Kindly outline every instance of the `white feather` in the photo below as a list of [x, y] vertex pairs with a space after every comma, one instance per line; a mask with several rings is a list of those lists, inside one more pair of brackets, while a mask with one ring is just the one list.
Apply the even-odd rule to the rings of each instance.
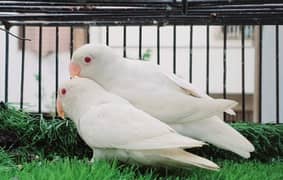
[[129, 104], [115, 102], [114, 98], [112, 102], [103, 104], [92, 107], [80, 118], [78, 126], [80, 127], [79, 132], [89, 146], [96, 148], [109, 148], [134, 149], [138, 150], [151, 149], [177, 148], [179, 147], [186, 148], [199, 147], [203, 145], [204, 143], [180, 135], [174, 130], [167, 125], [143, 112], [135, 108]]
[[[237, 104], [235, 101], [219, 99], [214, 99], [206, 95], [173, 75], [166, 75], [159, 69], [161, 68], [148, 62], [131, 60], [119, 56], [110, 48], [105, 46], [88, 44], [83, 46], [73, 53], [72, 62], [80, 66], [81, 69], [80, 76], [91, 78], [102, 86], [108, 91], [118, 95], [126, 99], [137, 108], [170, 125], [183, 135], [187, 135], [193, 129], [191, 135], [198, 139], [238, 153], [245, 157], [254, 150], [251, 148], [241, 148], [244, 146], [250, 147], [252, 145], [240, 134], [235, 135], [235, 130], [226, 125], [218, 123], [214, 125], [215, 121], [212, 117], [224, 112], [235, 114], [231, 109]], [[218, 138], [213, 128], [218, 129], [225, 128], [222, 133], [225, 138]], [[237, 143], [233, 146], [225, 139], [232, 139], [238, 141], [232, 138], [238, 138], [241, 143]], [[87, 56], [94, 58], [92, 63], [88, 64], [84, 63], [83, 58]], [[211, 136], [202, 135], [203, 133], [210, 134]]]
[[96, 159], [118, 159], [125, 162], [132, 163], [141, 163], [145, 165], [154, 166], [170, 167], [174, 167], [188, 169], [192, 168], [192, 166], [195, 166], [211, 170], [217, 170], [220, 168], [215, 163], [199, 156], [193, 154], [185, 151], [181, 149], [173, 149], [151, 150], [144, 150], [136, 151], [130, 150], [102, 149], [96, 149], [95, 154]]
[[245, 138], [239, 133], [230, 126], [224, 122], [219, 118], [216, 116], [200, 121], [193, 121], [186, 124], [171, 124], [171, 128], [172, 127], [182, 134], [191, 137], [211, 143], [218, 147], [228, 150], [229, 150], [242, 156], [242, 157], [249, 158], [250, 156], [250, 152], [254, 151], [254, 146]]
[[118, 96], [109, 93], [93, 81], [85, 78], [76, 78], [63, 83], [60, 89], [65, 88], [65, 95], [59, 94], [59, 98], [62, 102], [62, 106], [67, 116], [71, 118], [75, 123], [82, 138], [94, 151], [93, 159], [111, 159], [116, 158], [123, 161], [132, 161], [148, 165], [154, 165], [175, 166], [181, 168], [185, 168], [192, 165], [212, 170], [216, 170], [218, 166], [210, 161], [192, 154], [185, 152], [179, 148], [186, 148], [201, 147], [205, 143], [180, 135], [174, 130], [157, 119], [152, 117], [144, 112], [135, 108], [128, 102]]

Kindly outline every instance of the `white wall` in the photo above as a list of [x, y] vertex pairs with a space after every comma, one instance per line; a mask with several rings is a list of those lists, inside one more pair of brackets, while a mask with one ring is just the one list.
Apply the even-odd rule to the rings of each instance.
[[[277, 101], [276, 92], [276, 61], [275, 54], [276, 50], [275, 45], [275, 26], [263, 26], [262, 53], [262, 110], [262, 122], [269, 123], [276, 122], [276, 99]], [[279, 28], [279, 93], [279, 104], [280, 112], [279, 116], [280, 118], [279, 120], [282, 124], [283, 120], [283, 97], [282, 93], [283, 85], [283, 71], [282, 73], [283, 65], [283, 43], [282, 45], [283, 39], [283, 28], [281, 25]]]

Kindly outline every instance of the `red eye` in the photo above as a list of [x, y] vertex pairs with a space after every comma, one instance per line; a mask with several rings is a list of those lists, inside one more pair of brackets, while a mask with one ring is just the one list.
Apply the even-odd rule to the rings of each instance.
[[90, 58], [92, 57], [88, 57], [88, 56], [84, 58], [85, 63], [90, 63], [92, 59]]
[[64, 88], [61, 89], [61, 94], [64, 95], [67, 93], [67, 90]]

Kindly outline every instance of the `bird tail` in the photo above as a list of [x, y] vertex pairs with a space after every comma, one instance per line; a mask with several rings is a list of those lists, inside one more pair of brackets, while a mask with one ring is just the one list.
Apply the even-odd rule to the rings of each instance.
[[185, 117], [185, 118], [178, 120], [178, 123], [190, 123], [190, 121], [200, 120], [203, 119], [212, 117], [224, 112], [227, 111], [230, 113], [232, 113], [230, 109], [234, 107], [238, 104], [236, 101], [225, 99], [210, 99], [198, 98], [193, 101], [192, 100], [191, 105], [193, 102], [194, 106], [194, 112]]
[[220, 148], [231, 151], [245, 158], [250, 158], [250, 152], [253, 152], [255, 150], [253, 145], [243, 136], [229, 125], [223, 122], [219, 117], [215, 116], [213, 117], [201, 120], [192, 121], [184, 124], [173, 124], [170, 126], [181, 134], [193, 138], [204, 141], [205, 142], [210, 143]]
[[150, 156], [152, 155], [153, 156], [149, 158], [152, 160], [157, 164], [161, 166], [173, 167], [177, 168], [190, 169], [194, 166], [210, 170], [219, 170], [219, 166], [213, 162], [209, 160], [183, 150], [184, 149], [169, 149], [155, 150], [144, 152], [145, 153]]

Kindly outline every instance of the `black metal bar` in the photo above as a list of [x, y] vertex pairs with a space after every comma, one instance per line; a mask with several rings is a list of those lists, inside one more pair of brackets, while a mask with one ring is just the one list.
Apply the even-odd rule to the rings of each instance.
[[109, 43], [109, 26], [106, 26], [106, 44], [108, 47]]
[[[54, 0], [49, 2], [50, 5], [59, 3], [63, 4], [67, 3], [68, 4], [81, 4], [98, 3], [96, 4], [102, 3], [107, 4], [122, 5], [127, 4], [131, 5], [134, 4], [134, 5], [138, 4], [142, 5], [153, 4], [165, 4], [180, 3], [178, 4], [182, 3], [175, 0], [150, 0], [152, 1], [144, 0], [95, 0], [84, 0], [83, 2], [80, 0]], [[253, 3], [263, 4], [264, 3], [278, 3], [283, 1], [277, 0], [269, 0], [271, 1], [265, 0], [248, 0], [250, 1], [244, 0], [191, 0], [187, 2], [192, 5], [197, 4], [217, 4], [215, 3], [222, 4], [238, 4]], [[38, 4], [39, 3], [43, 3], [48, 4], [46, 1], [40, 0], [42, 1], [34, 0], [29, 0], [26, 2]], [[19, 0], [17, 1], [12, 1], [10, 2], [17, 3], [23, 3], [27, 1], [23, 0]]]
[[[156, 10], [171, 11], [176, 10], [180, 11], [184, 14], [186, 14], [186, 9], [188, 9], [190, 13], [193, 8], [198, 10], [205, 9], [211, 9], [215, 11], [223, 9], [238, 9], [242, 8], [244, 13], [247, 10], [273, 8], [273, 9], [283, 4], [282, 3], [262, 4], [252, 4], [248, 2], [241, 4], [237, 4], [233, 3], [225, 4], [214, 3], [210, 4], [199, 4], [201, 5], [194, 4], [190, 4], [188, 7], [188, 4], [182, 4], [178, 3], [172, 4], [156, 5], [149, 6], [144, 3], [143, 7], [136, 3], [135, 5], [128, 4], [123, 6], [115, 4], [109, 5], [108, 3], [92, 4], [88, 4], [86, 7], [83, 3], [70, 6], [68, 3], [64, 4], [58, 4], [53, 6], [41, 4], [39, 5], [35, 4], [31, 5], [31, 4], [27, 5], [23, 4], [14, 4], [10, 3], [8, 4], [4, 4], [0, 2], [0, 9], [4, 12], [13, 12], [18, 11], [16, 12], [34, 13], [38, 12], [45, 13], [55, 13], [53, 12], [62, 13], [71, 13], [73, 12], [78, 13], [89, 12], [87, 13], [108, 12], [119, 12], [119, 10], [128, 11], [141, 11]], [[171, 9], [166, 9], [167, 6], [170, 6]], [[116, 7], [114, 8], [109, 8], [109, 6]]]
[[72, 25], [70, 28], [70, 59], [71, 59], [73, 54], [74, 40], [74, 28]]
[[48, 26], [53, 26], [57, 25], [64, 26], [71, 26], [69, 25], [78, 26], [83, 26], [86, 24], [98, 26], [117, 26], [126, 25], [130, 26], [143, 25], [173, 25], [171, 24], [178, 25], [192, 25], [190, 24], [199, 25], [204, 25], [208, 24], [213, 25], [224, 25], [222, 24], [231, 25], [257, 25], [262, 24], [266, 25], [283, 24], [283, 13], [279, 15], [268, 16], [256, 17], [252, 14], [249, 16], [221, 16], [211, 17], [211, 15], [207, 16], [201, 15], [194, 15], [186, 17], [151, 17], [153, 16], [146, 17], [142, 17], [122, 18], [114, 16], [106, 19], [104, 18], [95, 19], [88, 16], [84, 18], [73, 17], [65, 20], [59, 19], [55, 16], [49, 19], [44, 20], [45, 22], [36, 19], [32, 21], [27, 21], [23, 22], [23, 20], [19, 19], [10, 20], [10, 24], [15, 25], [37, 26], [41, 25]]
[[120, 25], [123, 24], [157, 24], [155, 23], [164, 24], [173, 24], [177, 25], [194, 24], [196, 25], [201, 24], [228, 24], [226, 25], [235, 24], [283, 24], [283, 13], [282, 8], [275, 12], [272, 8], [270, 11], [262, 12], [246, 12], [243, 15], [242, 11], [233, 12], [227, 11], [227, 13], [215, 13], [211, 12], [207, 13], [193, 13], [184, 15], [183, 13], [180, 14], [163, 12], [159, 14], [154, 15], [150, 14], [136, 14], [138, 13], [129, 14], [123, 13], [118, 15], [109, 13], [103, 14], [94, 14], [90, 15], [89, 13], [80, 14], [82, 13], [73, 13], [68, 15], [55, 13], [41, 14], [1, 14], [0, 19], [3, 21], [24, 21], [28, 22], [33, 21], [38, 21], [44, 23], [46, 23], [41, 21], [58, 22], [58, 21], [69, 22], [78, 22], [89, 21], [95, 24], [101, 24], [99, 23]]
[[39, 46], [38, 61], [39, 61], [38, 66], [38, 113], [41, 113], [42, 111], [42, 105], [41, 107], [42, 99], [42, 83], [41, 85], [42, 77], [42, 26], [39, 26]]
[[157, 29], [157, 64], [160, 65], [160, 27], [158, 24]]
[[[56, 26], [56, 30], [55, 30], [56, 32], [55, 39], [56, 37], [55, 42], [55, 94], [56, 96], [55, 97], [57, 101], [58, 93], [59, 75], [59, 28], [60, 27]], [[57, 115], [57, 110], [56, 112], [57, 106], [56, 101], [55, 103], [55, 107], [56, 117]]]
[[127, 36], [126, 38], [127, 34], [127, 27], [125, 26], [123, 26], [123, 57], [126, 57], [127, 53], [126, 55], [126, 48], [127, 44], [126, 46]]
[[260, 25], [259, 28], [259, 107], [258, 111], [259, 115], [258, 116], [259, 120], [258, 120], [260, 124], [262, 121], [262, 25]]
[[182, 0], [183, 6], [183, 13], [186, 14], [187, 13], [188, 5], [187, 0]]
[[63, 4], [72, 5], [79, 5], [77, 4], [86, 5], [90, 5], [88, 4], [95, 5], [101, 5], [99, 4], [108, 5], [140, 5], [140, 6], [162, 4], [171, 4], [175, 1], [173, 0], [153, 0], [149, 1], [145, 0], [118, 0], [114, 1], [108, 0], [83, 0], [85, 1], [77, 0], [55, 0], [47, 2], [42, 0], [41, 1], [35, 0], [18, 0], [20, 1], [15, 1], [7, 2], [5, 3], [23, 4], [28, 5], [26, 4], [31, 4], [56, 5], [60, 4], [65, 5]]
[[86, 39], [87, 43], [90, 43], [90, 25], [88, 25], [87, 28], [87, 35]]
[[245, 121], [246, 121], [245, 114], [246, 110], [245, 112], [245, 26], [241, 26], [241, 51], [242, 59], [241, 63], [242, 67], [242, 120]]
[[[24, 87], [24, 76], [25, 72], [24, 74], [25, 70], [24, 68], [25, 64], [25, 44], [26, 46], [24, 39], [22, 42], [22, 55], [21, 70], [21, 83], [20, 88], [21, 86], [20, 91], [20, 109], [23, 109], [23, 103]], [[24, 26], [22, 26], [22, 38], [25, 38], [26, 36], [26, 27]]]
[[210, 64], [210, 29], [209, 25], [207, 25], [206, 32], [207, 33], [206, 36], [206, 93], [209, 94], [209, 74], [210, 70], [209, 72]]
[[9, 102], [8, 101], [8, 89], [9, 83], [8, 85], [9, 77], [9, 35], [8, 30], [9, 32], [10, 27], [6, 25], [5, 28], [7, 31], [5, 33], [5, 43], [6, 41], [5, 48], [5, 103]]
[[[63, 15], [68, 16], [70, 15], [78, 17], [88, 14], [92, 18], [96, 18], [93, 16], [97, 16], [103, 18], [109, 17], [110, 15], [114, 16], [115, 15], [119, 17], [125, 17], [126, 14], [128, 17], [143, 16], [148, 17], [146, 16], [152, 15], [152, 17], [159, 16], [169, 11], [165, 7], [161, 8], [156, 7], [156, 8], [121, 8], [112, 9], [108, 8], [92, 8], [85, 9], [83, 8], [77, 9], [62, 7], [60, 8], [56, 7], [56, 9], [52, 8], [37, 7], [32, 9], [24, 9], [21, 7], [15, 7], [11, 6], [7, 7], [0, 6], [1, 13], [7, 12], [1, 17], [7, 17], [7, 14], [13, 12], [26, 12], [19, 17], [23, 18], [25, 17], [29, 18], [35, 15], [41, 15], [37, 18], [44, 18], [49, 17], [46, 15], [44, 16], [39, 13], [44, 13], [54, 15], [55, 13], [60, 14], [59, 18], [63, 18], [62, 14]], [[235, 15], [240, 14], [244, 17], [253, 13], [257, 16], [262, 16], [268, 12], [272, 11], [273, 14], [280, 14], [282, 10], [283, 4], [279, 6], [277, 5], [262, 5], [258, 7], [253, 5], [253, 6], [242, 5], [240, 6], [222, 6], [224, 5], [216, 6], [208, 6], [192, 7], [188, 8], [188, 13], [184, 14], [183, 10], [174, 8], [170, 10], [170, 15], [181, 16], [202, 15], [206, 15], [208, 19], [210, 14], [215, 14], [220, 16]], [[14, 19], [15, 15], [11, 14], [14, 15], [9, 19]]]
[[[226, 60], [227, 50], [227, 27], [225, 24], [223, 27], [223, 98], [225, 99], [227, 98], [226, 89], [226, 82], [227, 66]], [[224, 120], [225, 122], [227, 118], [225, 112], [224, 115]]]
[[139, 58], [141, 61], [142, 57], [142, 27], [140, 24], [139, 29]]
[[193, 25], [191, 25], [190, 28], [190, 37], [189, 52], [190, 50], [189, 55], [189, 69], [190, 67], [189, 72], [189, 82], [192, 83], [192, 63], [193, 65], [192, 60], [193, 50], [192, 52], [193, 46]]
[[173, 73], [176, 74], [176, 25], [174, 25], [173, 28]]
[[279, 106], [280, 108], [279, 102], [280, 98], [279, 91], [279, 27], [280, 26], [276, 25], [275, 42], [276, 40], [276, 123], [279, 124], [280, 120], [280, 113]]

